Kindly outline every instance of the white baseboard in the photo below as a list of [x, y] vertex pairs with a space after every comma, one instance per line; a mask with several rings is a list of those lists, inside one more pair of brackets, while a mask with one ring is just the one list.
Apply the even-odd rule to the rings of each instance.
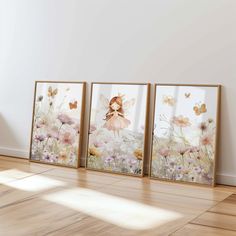
[[220, 174], [217, 174], [216, 182], [219, 184], [229, 185], [236, 186], [236, 175], [231, 175], [219, 173]]
[[[29, 155], [29, 151], [20, 149], [9, 148], [5, 147], [0, 147], [0, 155], [3, 155], [17, 157], [28, 159]], [[216, 182], [219, 184], [229, 185], [236, 186], [236, 175], [231, 175], [220, 173], [217, 174]]]
[[10, 156], [24, 158], [24, 159], [28, 159], [29, 157], [29, 151], [20, 149], [9, 148], [5, 147], [0, 147], [0, 155]]

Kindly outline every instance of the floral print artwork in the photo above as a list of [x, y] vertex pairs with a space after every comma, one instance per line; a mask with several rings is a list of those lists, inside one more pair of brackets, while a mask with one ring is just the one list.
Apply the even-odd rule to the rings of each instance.
[[72, 167], [77, 167], [78, 163], [79, 145], [80, 133], [81, 111], [83, 94], [83, 83], [43, 82], [36, 82], [36, 89], [33, 122], [31, 147], [30, 154], [30, 160]]
[[87, 168], [92, 169], [120, 173], [136, 175], [142, 175], [143, 171], [144, 142], [146, 118], [146, 103], [147, 99], [148, 85], [111, 84], [104, 84], [94, 83], [92, 89], [92, 98], [90, 120], [89, 141], [87, 163]]
[[217, 101], [218, 87], [186, 86], [156, 85], [156, 102], [154, 122], [154, 128], [152, 154], [151, 169], [151, 176], [154, 177], [176, 181], [192, 182], [197, 183], [210, 185], [214, 184], [215, 145], [217, 114]]

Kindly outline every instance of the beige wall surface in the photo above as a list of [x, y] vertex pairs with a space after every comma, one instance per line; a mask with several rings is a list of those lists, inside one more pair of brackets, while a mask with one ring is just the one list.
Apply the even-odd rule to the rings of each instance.
[[[236, 98], [236, 0], [122, 0], [116, 1], [104, 0], [0, 0], [0, 154], [28, 157], [34, 85], [34, 80], [54, 80], [87, 81], [89, 87], [91, 81], [114, 82], [130, 82], [212, 84], [222, 84], [222, 107], [221, 144], [217, 172], [218, 183], [232, 184], [236, 185]], [[87, 106], [86, 118], [89, 110]], [[89, 88], [87, 96], [89, 99]], [[153, 87], [151, 93], [153, 95]]]

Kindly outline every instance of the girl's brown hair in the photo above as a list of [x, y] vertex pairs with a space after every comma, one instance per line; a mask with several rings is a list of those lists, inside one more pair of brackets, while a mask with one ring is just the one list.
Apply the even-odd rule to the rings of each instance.
[[122, 106], [122, 99], [120, 96], [116, 96], [112, 98], [109, 103], [109, 110], [106, 114], [106, 116], [105, 120], [108, 121], [113, 115], [108, 114], [114, 111], [111, 106], [112, 106], [113, 103], [117, 103], [120, 107], [117, 111], [120, 113], [122, 113], [118, 115], [124, 117], [123, 113], [124, 115], [124, 112]]

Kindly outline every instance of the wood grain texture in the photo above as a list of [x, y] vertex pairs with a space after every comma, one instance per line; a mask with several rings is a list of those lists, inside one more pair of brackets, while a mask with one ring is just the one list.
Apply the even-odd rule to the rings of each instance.
[[191, 222], [192, 223], [201, 225], [208, 226], [216, 228], [219, 228], [223, 229], [236, 231], [236, 216], [233, 216], [221, 214], [210, 212], [206, 212], [196, 219]]
[[232, 195], [226, 199], [215, 206], [208, 211], [218, 213], [229, 215], [235, 216], [236, 218], [236, 194], [234, 194]]
[[146, 178], [135, 180], [137, 179], [126, 179], [123, 181], [116, 184], [116, 186], [120, 186], [124, 188], [130, 188], [140, 190], [145, 190], [153, 192], [161, 193], [159, 192], [167, 193], [173, 195], [185, 196], [194, 198], [198, 198], [210, 200], [215, 201], [221, 201], [228, 197], [229, 196], [234, 193], [232, 188], [227, 190], [219, 187], [211, 188], [198, 186], [186, 185], [187, 184], [174, 183], [168, 182], [168, 183], [156, 180], [154, 180]]
[[34, 163], [18, 159], [0, 156], [0, 234], [5, 236], [46, 235], [61, 236], [70, 235], [96, 235], [100, 236], [107, 235], [125, 235], [129, 236], [164, 235], [234, 235], [236, 210], [235, 205], [235, 194], [236, 188], [220, 186], [213, 189], [196, 186], [191, 186], [151, 180], [146, 177], [142, 179], [134, 177], [97, 172], [81, 169], [77, 170]]
[[228, 230], [235, 231], [236, 233], [236, 194], [232, 194], [227, 198], [220, 202], [203, 214], [194, 220], [191, 222], [195, 224], [204, 225], [210, 227], [218, 228]]
[[236, 236], [236, 232], [234, 231], [225, 230], [221, 229], [204, 226], [198, 225], [188, 224], [182, 228], [171, 235], [172, 236], [202, 236], [200, 235], [209, 236]]

